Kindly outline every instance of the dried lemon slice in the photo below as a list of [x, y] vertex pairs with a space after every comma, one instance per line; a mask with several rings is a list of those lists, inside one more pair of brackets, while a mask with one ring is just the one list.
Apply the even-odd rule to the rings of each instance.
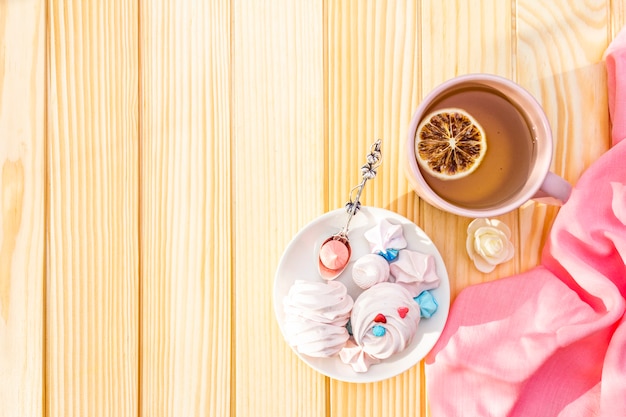
[[484, 130], [472, 116], [463, 110], [456, 108], [446, 108], [434, 112], [425, 117], [418, 127], [415, 139], [415, 147], [416, 159], [423, 169], [436, 178], [447, 180], [457, 179], [467, 176], [478, 168], [485, 155], [487, 147]]

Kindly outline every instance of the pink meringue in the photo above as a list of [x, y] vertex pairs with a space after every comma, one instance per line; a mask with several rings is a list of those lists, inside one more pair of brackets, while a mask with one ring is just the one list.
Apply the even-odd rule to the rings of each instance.
[[379, 359], [375, 358], [364, 352], [363, 347], [357, 345], [351, 338], [341, 350], [339, 356], [343, 363], [350, 365], [355, 372], [367, 372], [370, 366], [376, 364], [381, 363]]
[[378, 283], [389, 281], [390, 272], [389, 263], [382, 256], [375, 254], [366, 254], [355, 261], [355, 262], [352, 268], [352, 277], [354, 281], [360, 288], [367, 289]]
[[331, 357], [339, 353], [349, 339], [349, 335], [345, 327], [336, 325], [316, 322], [304, 319], [293, 319], [286, 321], [284, 327], [285, 333], [289, 334], [288, 343], [300, 353], [312, 357]]
[[371, 253], [385, 252], [388, 249], [403, 249], [407, 247], [407, 242], [404, 236], [402, 226], [401, 224], [396, 225], [389, 223], [386, 219], [382, 219], [375, 227], [365, 232], [364, 236], [369, 243]]
[[344, 284], [338, 281], [325, 282], [296, 280], [283, 300], [285, 316], [283, 331], [288, 344], [302, 354], [315, 357], [328, 357], [338, 354], [349, 338], [348, 332], [345, 326], [350, 316], [354, 302], [348, 293]]
[[[353, 332], [353, 338], [355, 343], [362, 348], [364, 353], [375, 359], [385, 359], [396, 353], [403, 351], [411, 342], [417, 330], [420, 319], [420, 309], [409, 292], [400, 285], [388, 282], [384, 282], [376, 285], [364, 291], [355, 301], [350, 320]], [[385, 317], [384, 322], [379, 319], [381, 314]], [[382, 327], [384, 332], [375, 332], [375, 327], [378, 331]]]
[[440, 285], [440, 278], [436, 272], [435, 258], [431, 255], [409, 250], [401, 250], [396, 260], [390, 264], [390, 273], [391, 275], [390, 282], [398, 283], [407, 289], [414, 298], [424, 291], [436, 288]]

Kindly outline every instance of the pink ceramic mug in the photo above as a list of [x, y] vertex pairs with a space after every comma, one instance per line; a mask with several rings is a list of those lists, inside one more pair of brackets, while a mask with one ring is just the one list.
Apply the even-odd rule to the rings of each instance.
[[[510, 80], [490, 74], [471, 74], [454, 78], [443, 83], [427, 95], [414, 114], [409, 128], [407, 146], [408, 162], [407, 175], [412, 187], [421, 198], [437, 208], [465, 217], [491, 217], [512, 211], [531, 199], [554, 204], [563, 204], [571, 194], [571, 184], [550, 171], [553, 151], [553, 144], [551, 128], [542, 107], [529, 92]], [[460, 108], [470, 114], [483, 128], [487, 142], [487, 151], [476, 171], [463, 178], [455, 180], [440, 180], [421, 170], [416, 158], [415, 141], [416, 131], [420, 123], [429, 113], [446, 108]]]

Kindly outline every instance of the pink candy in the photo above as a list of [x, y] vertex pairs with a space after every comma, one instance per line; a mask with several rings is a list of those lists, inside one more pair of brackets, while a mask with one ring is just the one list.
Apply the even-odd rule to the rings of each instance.
[[350, 254], [346, 245], [338, 240], [330, 240], [321, 247], [319, 255], [320, 260], [323, 266], [331, 270], [337, 270], [343, 268], [349, 260]]

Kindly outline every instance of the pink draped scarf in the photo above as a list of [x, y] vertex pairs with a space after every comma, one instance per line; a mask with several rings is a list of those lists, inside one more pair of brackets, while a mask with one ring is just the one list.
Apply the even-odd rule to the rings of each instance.
[[442, 336], [426, 359], [427, 392], [433, 417], [482, 416], [594, 416], [613, 417], [626, 416], [626, 209], [626, 141], [622, 141], [626, 136], [626, 27], [611, 44], [605, 54], [608, 78], [609, 108], [612, 125], [612, 148], [590, 167], [579, 180], [568, 202], [560, 209], [543, 252], [541, 265], [522, 274], [466, 288], [456, 298]]

